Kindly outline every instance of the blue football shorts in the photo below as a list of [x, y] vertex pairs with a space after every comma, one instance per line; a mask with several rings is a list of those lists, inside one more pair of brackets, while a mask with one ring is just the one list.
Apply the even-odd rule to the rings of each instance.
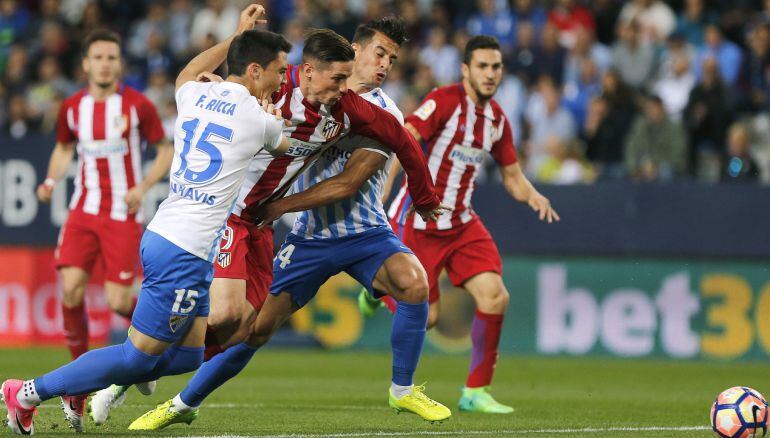
[[136, 308], [132, 320], [132, 326], [142, 333], [159, 340], [172, 343], [181, 339], [186, 334], [195, 317], [206, 317], [209, 313], [209, 288], [213, 278], [213, 264], [182, 249], [156, 233], [148, 230], [143, 235], [140, 248], [144, 277]]
[[297, 306], [302, 307], [314, 297], [320, 287], [332, 276], [345, 271], [373, 294], [372, 283], [378, 270], [389, 257], [397, 253], [413, 253], [397, 237], [389, 227], [376, 227], [360, 233], [338, 238], [306, 239], [290, 233], [274, 260], [273, 271], [274, 279], [269, 291], [273, 296], [283, 292], [289, 293]]

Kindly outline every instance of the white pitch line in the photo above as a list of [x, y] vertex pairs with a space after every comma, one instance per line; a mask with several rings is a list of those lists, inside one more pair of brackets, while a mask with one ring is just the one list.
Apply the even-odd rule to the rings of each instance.
[[[348, 405], [331, 405], [327, 404], [323, 405], [299, 404], [272, 404], [256, 403], [252, 404], [232, 403], [211, 403], [202, 405], [203, 409], [209, 408], [214, 409], [234, 409], [243, 408], [247, 409], [270, 408], [316, 409], [329, 409], [352, 410], [367, 410], [365, 411], [391, 409], [386, 407], [378, 406]], [[137, 408], [154, 408], [158, 404], [148, 404], [125, 404], [120, 407]], [[61, 408], [60, 404], [49, 403], [40, 405], [39, 404], [38, 409], [49, 408]]]
[[506, 430], [473, 430], [391, 432], [382, 431], [372, 432], [360, 432], [325, 434], [293, 434], [271, 435], [227, 435], [205, 436], [192, 436], [188, 438], [343, 438], [366, 437], [395, 437], [421, 435], [442, 436], [463, 436], [474, 435], [478, 436], [489, 435], [517, 435], [540, 434], [564, 434], [587, 433], [632, 432], [690, 431], [710, 430], [710, 427], [702, 426], [667, 427], [656, 427], [618, 427], [596, 428], [552, 429]]

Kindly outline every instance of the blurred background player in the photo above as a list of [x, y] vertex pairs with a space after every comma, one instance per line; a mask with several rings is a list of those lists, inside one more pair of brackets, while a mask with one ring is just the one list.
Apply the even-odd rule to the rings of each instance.
[[[264, 9], [255, 4], [244, 9], [235, 36], [196, 56], [181, 72], [176, 82], [179, 117], [176, 125], [174, 165], [168, 198], [164, 201], [143, 235], [141, 249], [145, 278], [127, 341], [122, 344], [89, 351], [71, 363], [35, 379], [25, 381], [10, 379], [2, 384], [2, 395], [8, 411], [9, 427], [17, 434], [32, 434], [36, 406], [47, 399], [64, 395], [83, 395], [115, 383], [124, 385], [153, 380], [165, 375], [180, 374], [195, 370], [203, 361], [203, 344], [209, 305], [208, 292], [221, 233], [252, 157], [263, 148], [278, 154], [285, 152], [289, 145], [281, 133], [282, 119], [272, 116], [272, 104], [262, 110], [256, 98], [266, 99], [284, 80], [287, 63], [285, 57], [291, 46], [282, 36], [264, 31], [249, 31], [264, 13]], [[227, 56], [230, 75], [223, 83], [195, 83], [196, 76], [220, 65]], [[65, 404], [64, 409], [69, 425], [79, 432], [83, 430], [83, 412], [70, 409]]]
[[[72, 359], [76, 359], [88, 350], [88, 319], [84, 303], [86, 286], [97, 261], [104, 265], [104, 291], [108, 305], [116, 313], [130, 320], [136, 304], [131, 288], [138, 268], [139, 245], [143, 228], [141, 210], [142, 195], [168, 172], [173, 151], [165, 136], [155, 107], [142, 93], [120, 82], [122, 65], [120, 36], [108, 31], [94, 31], [83, 42], [82, 67], [88, 78], [88, 86], [65, 100], [59, 112], [56, 145], [51, 155], [46, 179], [37, 189], [37, 197], [44, 202], [50, 202], [55, 184], [66, 176], [76, 149], [78, 156], [77, 174], [67, 220], [61, 229], [57, 251], [57, 264], [63, 288], [62, 309], [64, 332]], [[157, 155], [146, 177], [142, 179], [141, 159], [143, 142], [157, 147]], [[87, 396], [63, 397], [64, 403], [79, 411], [83, 410]]]
[[[381, 287], [407, 302], [399, 302], [393, 337], [393, 383], [390, 403], [399, 409], [417, 413], [427, 420], [441, 421], [451, 414], [447, 408], [424, 395], [421, 388], [412, 388], [412, 379], [423, 345], [427, 315], [427, 285], [421, 267], [407, 255], [409, 251], [394, 238], [389, 240], [390, 229], [377, 226], [376, 211], [380, 211], [385, 226], [385, 215], [379, 200], [352, 210], [350, 199], [335, 206], [348, 212], [336, 220], [314, 222], [317, 231], [329, 239], [294, 237], [305, 242], [286, 243], [278, 254], [272, 272], [277, 277], [268, 294], [264, 278], [252, 278], [263, 273], [263, 267], [254, 266], [243, 272], [253, 284], [264, 286], [251, 291], [258, 293], [257, 300], [249, 297], [249, 303], [261, 305], [244, 318], [249, 332], [236, 334], [237, 344], [205, 363], [180, 394], [139, 418], [130, 426], [135, 429], [158, 430], [175, 423], [189, 422], [197, 418], [200, 404], [212, 392], [243, 369], [260, 346], [264, 345], [283, 322], [311, 299], [326, 279], [348, 268], [364, 283], [371, 284], [376, 272], [379, 281], [388, 282]], [[351, 134], [323, 152], [319, 161], [300, 178], [296, 187], [302, 189], [347, 168], [346, 174], [292, 198], [285, 205], [292, 211], [304, 210], [355, 195], [358, 187], [385, 164], [382, 147], [375, 143], [392, 145], [391, 149], [408, 163], [407, 175], [414, 181], [410, 191], [420, 197], [416, 211], [432, 221], [443, 210], [434, 194], [423, 156], [418, 146], [389, 112], [398, 110], [376, 87], [385, 79], [404, 33], [400, 25], [387, 19], [371, 28], [362, 27], [355, 48], [331, 30], [311, 30], [305, 41], [303, 66], [290, 68], [287, 88], [279, 102], [284, 114], [294, 122], [284, 130], [294, 144], [289, 153], [305, 158], [316, 147], [343, 135]], [[229, 222], [234, 231], [233, 257], [251, 263], [264, 263], [261, 246], [247, 243], [252, 220], [269, 225], [281, 212], [268, 213], [260, 205], [273, 192], [247, 183], [242, 190], [243, 204], [237, 207]], [[279, 161], [269, 166], [272, 172], [257, 177], [277, 183], [282, 180]], [[347, 253], [350, 257], [325, 270], [319, 266], [331, 263], [318, 258]], [[380, 191], [368, 185], [363, 190], [369, 199]], [[346, 237], [340, 235], [340, 229], [358, 228], [358, 232]], [[347, 154], [359, 147], [374, 148], [378, 151], [356, 150], [346, 166]], [[369, 219], [354, 216], [362, 210], [372, 211]], [[220, 264], [216, 275], [228, 276], [228, 269]], [[283, 268], [290, 265], [299, 269], [284, 274]], [[385, 175], [380, 173], [376, 187], [384, 184]], [[358, 90], [374, 103], [369, 103], [356, 94]], [[309, 222], [318, 211], [305, 216]], [[399, 277], [397, 284], [386, 276]], [[333, 130], [333, 136], [323, 136]]]
[[[470, 39], [465, 48], [461, 83], [438, 88], [428, 94], [420, 107], [406, 119], [406, 127], [418, 141], [423, 140], [427, 145], [428, 165], [443, 203], [452, 208], [451, 214], [443, 215], [435, 222], [426, 222], [421, 217], [410, 215], [411, 201], [406, 180], [393, 202], [389, 212], [393, 228], [405, 244], [413, 250], [427, 271], [430, 293], [429, 329], [436, 324], [439, 314], [438, 277], [445, 267], [453, 284], [468, 291], [475, 300], [477, 307], [471, 329], [472, 349], [470, 370], [459, 404], [460, 410], [493, 413], [511, 413], [513, 409], [494, 400], [488, 391], [498, 354], [498, 347], [503, 319], [510, 298], [502, 279], [502, 262], [495, 243], [470, 204], [475, 179], [487, 153], [491, 154], [500, 168], [505, 188], [516, 200], [527, 203], [544, 220], [551, 222], [560, 219], [548, 200], [535, 189], [524, 175], [517, 161], [510, 125], [497, 102], [493, 98], [502, 78], [502, 54], [497, 39], [487, 36], [478, 36]], [[358, 305], [364, 315], [371, 315], [381, 303], [362, 290]], [[389, 182], [391, 186], [398, 169], [398, 163], [394, 163]], [[391, 310], [393, 304], [389, 297], [385, 297]]]

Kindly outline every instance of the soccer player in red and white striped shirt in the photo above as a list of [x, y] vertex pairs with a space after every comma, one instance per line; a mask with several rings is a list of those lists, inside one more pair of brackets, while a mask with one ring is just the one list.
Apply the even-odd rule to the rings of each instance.
[[[501, 278], [502, 264], [497, 247], [470, 203], [476, 176], [489, 152], [501, 169], [505, 188], [516, 200], [527, 203], [547, 223], [560, 220], [548, 199], [539, 193], [525, 177], [517, 161], [510, 125], [497, 102], [493, 98], [502, 78], [502, 56], [498, 40], [488, 36], [476, 36], [467, 43], [462, 68], [463, 82], [433, 90], [414, 113], [406, 118], [406, 127], [418, 141], [423, 140], [427, 145], [428, 165], [439, 196], [443, 204], [453, 208], [452, 212], [439, 217], [436, 222], [427, 222], [418, 216], [408, 214], [411, 202], [405, 182], [390, 208], [391, 225], [406, 245], [412, 249], [427, 271], [430, 291], [429, 328], [436, 324], [438, 317], [438, 277], [445, 268], [453, 284], [470, 292], [477, 304], [471, 335], [473, 347], [470, 370], [459, 406], [461, 410], [501, 413], [512, 412], [512, 408], [496, 402], [486, 390], [491, 381], [497, 357], [502, 323], [510, 296]], [[398, 170], [392, 168], [390, 185]]]
[[[120, 83], [121, 63], [120, 37], [110, 31], [95, 31], [86, 38], [83, 44], [82, 66], [88, 77], [88, 86], [66, 99], [60, 110], [57, 129], [57, 143], [51, 155], [46, 180], [36, 189], [39, 200], [49, 202], [55, 184], [65, 176], [76, 150], [78, 155], [78, 167], [69, 215], [60, 233], [57, 251], [57, 265], [63, 286], [63, 309], [64, 331], [73, 360], [88, 350], [88, 323], [84, 303], [85, 287], [97, 261], [103, 263], [105, 276], [104, 288], [108, 304], [113, 311], [127, 318], [131, 317], [136, 300], [132, 295], [131, 286], [136, 274], [142, 228], [141, 203], [144, 193], [168, 173], [173, 151], [164, 134], [161, 122], [152, 103], [138, 91]], [[156, 146], [157, 155], [146, 177], [142, 179], [142, 143]]]

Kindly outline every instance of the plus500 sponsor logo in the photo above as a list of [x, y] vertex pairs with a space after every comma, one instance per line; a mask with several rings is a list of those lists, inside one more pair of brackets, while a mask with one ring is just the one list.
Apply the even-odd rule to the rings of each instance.
[[567, 265], [547, 264], [539, 266], [537, 274], [537, 350], [543, 353], [583, 354], [602, 349], [619, 356], [644, 356], [653, 354], [657, 350], [671, 357], [689, 358], [700, 357], [731, 359], [746, 355], [756, 349], [770, 354], [770, 285], [769, 281], [755, 293], [747, 279], [738, 274], [714, 272], [696, 277], [688, 272], [677, 272], [661, 278], [658, 290], [651, 293], [632, 287], [614, 289], [601, 296], [584, 287], [568, 285]]

